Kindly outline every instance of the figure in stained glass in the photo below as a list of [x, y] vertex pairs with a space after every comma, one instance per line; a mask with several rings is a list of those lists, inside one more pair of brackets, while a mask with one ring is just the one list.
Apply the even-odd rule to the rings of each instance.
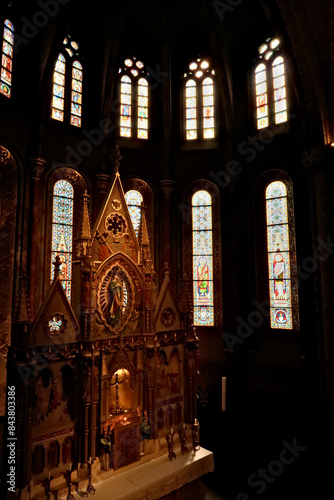
[[208, 295], [209, 289], [209, 269], [207, 261], [208, 260], [204, 257], [203, 257], [199, 259], [199, 260], [197, 268], [197, 287], [198, 293], [200, 297], [205, 297]]
[[276, 299], [284, 299], [286, 294], [285, 279], [285, 265], [284, 260], [282, 254], [275, 254], [273, 266], [274, 284], [274, 291]]

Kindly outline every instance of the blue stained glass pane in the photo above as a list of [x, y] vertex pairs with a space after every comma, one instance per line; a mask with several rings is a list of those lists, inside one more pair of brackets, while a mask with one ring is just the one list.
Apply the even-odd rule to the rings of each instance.
[[193, 213], [193, 229], [202, 230], [208, 230], [212, 228], [212, 226], [211, 207], [207, 206], [195, 206], [192, 211]]
[[276, 181], [269, 184], [266, 190], [266, 199], [273, 198], [282, 197], [287, 196], [287, 192], [286, 187], [284, 183], [280, 181]]
[[210, 231], [193, 231], [193, 254], [196, 255], [205, 255], [212, 254], [212, 232]]
[[214, 312], [213, 307], [194, 307], [194, 324], [198, 326], [214, 326]]
[[138, 236], [141, 218], [141, 204], [143, 200], [142, 194], [135, 190], [129, 190], [125, 195], [126, 203], [127, 203], [131, 219], [136, 235]]
[[274, 198], [266, 200], [267, 210], [267, 224], [269, 225], [287, 223], [287, 202], [286, 198]]
[[125, 198], [128, 205], [136, 205], [141, 206], [141, 204], [143, 200], [141, 193], [135, 190], [130, 190], [125, 194]]

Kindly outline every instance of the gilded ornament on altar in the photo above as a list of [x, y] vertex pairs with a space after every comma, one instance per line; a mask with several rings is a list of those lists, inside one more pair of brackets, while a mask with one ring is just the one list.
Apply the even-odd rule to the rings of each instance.
[[57, 338], [61, 336], [64, 332], [66, 327], [67, 321], [63, 314], [59, 313], [53, 313], [45, 322], [45, 332], [49, 337], [53, 338]]
[[161, 316], [161, 320], [164, 326], [169, 327], [173, 325], [175, 321], [175, 316], [176, 318], [175, 311], [170, 307], [168, 307], [164, 309]]
[[118, 213], [110, 213], [106, 218], [105, 223], [105, 227], [110, 236], [114, 237], [115, 239], [119, 239], [121, 238], [126, 234], [128, 225], [126, 220], [123, 215], [122, 215]]

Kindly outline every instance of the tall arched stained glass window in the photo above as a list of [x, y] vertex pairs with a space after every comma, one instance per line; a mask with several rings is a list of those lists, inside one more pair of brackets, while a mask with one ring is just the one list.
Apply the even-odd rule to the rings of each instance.
[[131, 94], [132, 90], [131, 85], [131, 79], [127, 76], [123, 76], [121, 79], [121, 104], [120, 127], [120, 135], [123, 137], [131, 137], [131, 110], [132, 106], [131, 101]]
[[66, 64], [65, 57], [60, 53], [58, 56], [55, 66], [53, 78], [53, 89], [52, 108], [51, 117], [56, 120], [63, 121], [64, 119], [64, 113], [65, 91], [65, 76]]
[[135, 190], [129, 190], [125, 195], [126, 202], [128, 207], [132, 223], [137, 237], [138, 237], [139, 230], [141, 218], [141, 206], [143, 199], [141, 193]]
[[[82, 88], [83, 74], [83, 68], [81, 63], [77, 59], [72, 62], [72, 59], [79, 56], [79, 45], [68, 35], [63, 41], [63, 46], [64, 52], [59, 54], [55, 66], [53, 77], [53, 89], [51, 109], [51, 118], [60, 121], [65, 122], [69, 121], [70, 124], [77, 127], [81, 127], [82, 123], [82, 98], [83, 92]], [[71, 71], [66, 71], [67, 62]]]
[[281, 48], [280, 41], [276, 38], [271, 39], [269, 38], [258, 48], [258, 63], [254, 71], [255, 83], [256, 113], [256, 125], [258, 130], [269, 126], [273, 124], [277, 125], [288, 121], [287, 108], [287, 98], [284, 59], [280, 52]]
[[267, 242], [269, 277], [270, 313], [270, 322], [271, 328], [289, 329], [293, 329], [292, 301], [291, 268], [290, 234], [287, 198], [287, 188], [285, 183], [281, 181], [274, 181], [269, 184], [266, 189], [266, 212], [267, 234]]
[[120, 112], [119, 133], [121, 137], [143, 139], [148, 139], [149, 135], [149, 95], [148, 74], [144, 67], [144, 63], [134, 57], [125, 59], [123, 67], [119, 69], [120, 79]]
[[0, 92], [10, 98], [11, 97], [12, 75], [13, 52], [14, 44], [14, 27], [12, 23], [7, 19], [4, 23], [2, 50], [1, 72], [0, 83]]
[[193, 303], [194, 325], [201, 326], [214, 326], [214, 301], [213, 278], [213, 248], [212, 225], [212, 203], [211, 196], [206, 190], [198, 190], [192, 197], [192, 244], [193, 266]]
[[[53, 191], [52, 229], [51, 264], [55, 261], [56, 256], [60, 255], [60, 279], [66, 294], [69, 301], [71, 301], [72, 260], [73, 215], [74, 190], [72, 184], [65, 180], [60, 180], [55, 183]], [[51, 282], [54, 276], [54, 265], [51, 266]]]
[[214, 139], [216, 134], [215, 125], [214, 98], [214, 71], [211, 67], [209, 60], [200, 58], [189, 63], [188, 71], [184, 74], [185, 82], [185, 140], [208, 139]]
[[70, 122], [72, 125], [80, 127], [81, 126], [82, 104], [82, 81], [83, 75], [82, 66], [79, 61], [74, 61], [72, 67], [71, 97], [71, 113]]
[[269, 125], [268, 114], [268, 104], [267, 85], [266, 66], [263, 64], [259, 64], [255, 71], [256, 97], [257, 123], [257, 128], [260, 129], [267, 127]]

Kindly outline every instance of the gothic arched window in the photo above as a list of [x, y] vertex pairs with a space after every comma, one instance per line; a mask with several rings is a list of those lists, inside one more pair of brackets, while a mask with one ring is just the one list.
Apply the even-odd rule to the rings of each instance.
[[214, 301], [213, 278], [213, 254], [212, 221], [212, 203], [211, 196], [206, 190], [198, 190], [192, 197], [192, 244], [193, 266], [193, 303], [194, 325], [201, 326], [214, 326]]
[[198, 59], [190, 63], [187, 73], [184, 74], [185, 82], [184, 93], [185, 91], [185, 104], [184, 108], [185, 114], [185, 121], [184, 134], [186, 140], [207, 139], [214, 139], [216, 135], [214, 102], [215, 98], [214, 91], [214, 71], [211, 67], [210, 62], [206, 59]]
[[267, 185], [265, 193], [266, 203], [267, 245], [268, 259], [269, 283], [270, 309], [270, 328], [291, 329], [295, 326], [293, 325], [292, 302], [293, 298], [292, 279], [292, 265], [295, 258], [293, 252], [290, 251], [291, 240], [294, 240], [293, 228], [289, 222], [289, 214], [287, 184], [282, 181], [274, 181]]
[[137, 237], [139, 232], [141, 217], [141, 204], [143, 200], [143, 196], [139, 191], [135, 190], [129, 190], [125, 195], [126, 202], [128, 207], [132, 223]]
[[[53, 77], [53, 90], [51, 110], [51, 118], [63, 122], [68, 119], [71, 125], [81, 127], [82, 107], [82, 89], [83, 69], [81, 63], [77, 60], [73, 58], [78, 56], [79, 45], [68, 36], [64, 39], [63, 43], [65, 51], [64, 53], [59, 53], [55, 66]], [[66, 64], [71, 68], [70, 72], [66, 73]]]
[[280, 41], [276, 38], [272, 39], [268, 38], [258, 49], [258, 61], [254, 71], [254, 76], [255, 96], [256, 102], [255, 106], [256, 110], [256, 123], [257, 129], [267, 128], [271, 125], [278, 125], [288, 120], [285, 69], [284, 59], [280, 52]]
[[52, 224], [52, 237], [51, 260], [51, 281], [53, 280], [54, 274], [54, 266], [52, 265], [57, 255], [60, 255], [60, 271], [59, 276], [69, 301], [71, 301], [72, 260], [73, 217], [74, 190], [72, 184], [65, 180], [59, 180], [54, 184], [53, 195]]
[[124, 67], [119, 69], [120, 79], [120, 102], [119, 133], [121, 137], [131, 138], [148, 139], [148, 134], [149, 124], [148, 120], [149, 116], [149, 100], [148, 73], [145, 71], [143, 62], [135, 59], [137, 58], [129, 58], [124, 60]]
[[13, 53], [14, 43], [14, 27], [12, 23], [7, 19], [4, 23], [2, 50], [1, 72], [0, 83], [0, 92], [10, 98], [11, 96], [12, 74]]

